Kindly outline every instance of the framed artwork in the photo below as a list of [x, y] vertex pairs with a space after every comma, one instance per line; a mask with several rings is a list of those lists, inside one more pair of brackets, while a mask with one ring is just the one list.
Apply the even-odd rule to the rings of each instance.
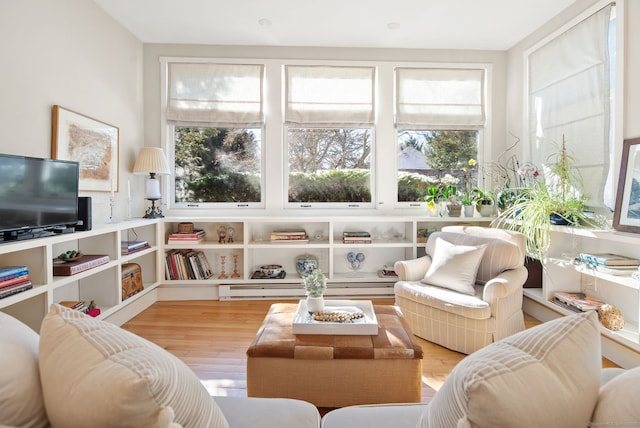
[[119, 171], [119, 129], [114, 126], [64, 108], [57, 105], [53, 106], [52, 158], [57, 159], [79, 161], [79, 191], [98, 191], [113, 192], [118, 191]]
[[636, 233], [640, 233], [640, 138], [624, 140], [620, 172], [613, 221], [613, 227], [617, 230]]

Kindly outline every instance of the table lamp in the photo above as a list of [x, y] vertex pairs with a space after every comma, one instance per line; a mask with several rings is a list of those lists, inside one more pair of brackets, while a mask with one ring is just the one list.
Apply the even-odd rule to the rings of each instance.
[[157, 174], [164, 175], [170, 174], [170, 170], [168, 164], [165, 154], [161, 148], [144, 147], [140, 149], [133, 170], [133, 174], [149, 174], [146, 183], [145, 199], [151, 200], [151, 206], [147, 209], [143, 218], [157, 218], [164, 217], [160, 208], [155, 206], [155, 201], [161, 199], [160, 183], [156, 176]]

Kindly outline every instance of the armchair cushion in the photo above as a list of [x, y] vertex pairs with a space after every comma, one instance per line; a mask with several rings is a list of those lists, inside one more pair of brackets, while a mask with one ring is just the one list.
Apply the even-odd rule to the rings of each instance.
[[192, 427], [228, 428], [227, 422], [219, 408], [194, 373], [178, 358], [151, 342], [107, 322], [87, 316], [78, 311], [54, 304], [43, 320], [40, 336], [40, 357], [39, 364], [45, 405], [52, 426], [66, 427], [91, 425], [100, 426], [177, 428], [181, 426]]
[[474, 286], [479, 265], [482, 259], [486, 246], [482, 245], [478, 246], [456, 245], [437, 236], [431, 264], [422, 281], [424, 283], [446, 288], [468, 295], [475, 295], [475, 290]]
[[623, 372], [607, 382], [600, 389], [597, 405], [593, 414], [592, 422], [593, 426], [617, 426], [622, 427], [627, 426], [632, 427], [640, 421], [640, 408], [636, 400], [640, 393], [640, 366]]

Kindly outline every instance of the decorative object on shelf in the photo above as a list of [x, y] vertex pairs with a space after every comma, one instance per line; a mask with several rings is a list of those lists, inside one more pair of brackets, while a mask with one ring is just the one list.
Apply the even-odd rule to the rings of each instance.
[[320, 269], [315, 269], [313, 272], [303, 277], [303, 285], [307, 295], [306, 303], [308, 312], [312, 313], [317, 312], [321, 312], [324, 308], [324, 300], [323, 296], [327, 287], [326, 282], [326, 277]]
[[227, 279], [228, 277], [228, 275], [226, 275], [225, 268], [225, 261], [226, 257], [225, 255], [221, 255], [220, 257], [221, 261], [221, 271], [219, 275], [218, 276], [219, 279]]
[[640, 154], [640, 138], [629, 139], [624, 140], [621, 164], [613, 218], [613, 225], [614, 229], [627, 232], [640, 233], [640, 173], [637, 168], [637, 160]]
[[79, 161], [79, 191], [100, 191], [113, 193], [118, 191], [119, 151], [119, 128], [64, 108], [58, 105], [53, 105], [52, 159]]
[[274, 277], [278, 277], [281, 273], [283, 270], [283, 266], [278, 264], [265, 264], [267, 265], [262, 265], [260, 266], [260, 270], [265, 277], [273, 278]]
[[354, 252], [351, 252], [347, 253], [346, 258], [350, 266], [354, 271], [359, 269], [366, 258], [365, 254], [361, 252], [356, 253]]
[[182, 222], [178, 224], [178, 233], [185, 234], [189, 234], [194, 232], [194, 224], [191, 222]]
[[607, 304], [602, 304], [598, 309], [598, 313], [600, 321], [603, 326], [613, 331], [617, 331], [624, 328], [625, 322], [623, 317], [619, 309], [613, 305]]
[[533, 181], [531, 186], [523, 189], [512, 205], [502, 211], [494, 222], [494, 226], [519, 231], [525, 235], [528, 256], [541, 260], [548, 249], [550, 244], [551, 225], [560, 222], [560, 218], [569, 225], [585, 225], [598, 228], [604, 224], [604, 220], [599, 216], [585, 212], [585, 205], [586, 197], [581, 194], [579, 190], [581, 180], [578, 172], [574, 167], [574, 160], [567, 152], [564, 137], [561, 147], [550, 163], [545, 168], [545, 175], [544, 180], [538, 179]]
[[76, 250], [68, 250], [58, 256], [58, 259], [63, 261], [64, 262], [71, 262], [80, 259], [83, 255], [80, 251]]
[[162, 196], [160, 188], [160, 182], [155, 175], [169, 175], [170, 171], [166, 156], [161, 148], [149, 147], [144, 147], [140, 149], [133, 170], [133, 174], [149, 174], [146, 183], [145, 199], [151, 200], [151, 206], [147, 209], [143, 218], [160, 218], [164, 217], [160, 208], [155, 206], [155, 201], [159, 200]]
[[237, 269], [238, 261], [238, 256], [239, 255], [235, 254], [233, 256], [233, 273], [231, 274], [231, 278], [240, 278], [241, 276], [238, 271]]
[[296, 257], [295, 262], [296, 270], [299, 275], [303, 277], [312, 273], [319, 267], [319, 263], [317, 257], [309, 254], [305, 254], [300, 256]]
[[142, 273], [140, 265], [136, 263], [126, 263], [121, 266], [122, 270], [122, 282], [121, 287], [122, 291], [121, 296], [122, 301], [123, 301], [144, 290], [142, 279]]
[[227, 231], [227, 227], [226, 227], [222, 225], [218, 227], [217, 233], [219, 240], [218, 238], [218, 243], [223, 244], [226, 242]]
[[235, 231], [234, 227], [229, 226], [228, 228], [227, 226], [227, 243], [234, 243], [234, 239]]
[[475, 207], [472, 205], [463, 205], [463, 213], [464, 217], [473, 217], [474, 215]]

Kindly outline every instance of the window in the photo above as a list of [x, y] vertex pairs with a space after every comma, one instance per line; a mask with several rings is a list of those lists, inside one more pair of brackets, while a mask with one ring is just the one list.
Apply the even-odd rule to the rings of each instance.
[[396, 68], [396, 116], [398, 153], [397, 166], [397, 202], [407, 202], [411, 206], [420, 206], [419, 202], [424, 200], [429, 188], [444, 180], [456, 184], [459, 190], [475, 187], [477, 182], [477, 170], [472, 167], [477, 159], [481, 131], [485, 122], [484, 89], [485, 70], [478, 69], [429, 68]]
[[374, 143], [373, 123], [375, 114], [374, 105], [375, 67], [313, 66], [299, 66], [287, 65], [285, 69], [286, 78], [285, 103], [285, 136], [287, 145], [288, 165], [287, 183], [288, 203], [292, 206], [312, 207], [317, 204], [352, 207], [371, 207], [374, 192], [371, 168]]
[[203, 207], [213, 204], [225, 204], [235, 207], [259, 204], [263, 201], [262, 140], [264, 118], [263, 109], [263, 85], [264, 65], [194, 63], [168, 63], [168, 93], [166, 117], [169, 126], [175, 173], [172, 178], [175, 207]]
[[573, 156], [583, 182], [584, 193], [591, 197], [590, 205], [613, 207], [613, 186], [611, 182], [612, 140], [611, 126], [613, 115], [612, 101], [615, 83], [615, 35], [615, 6], [608, 5], [535, 50], [528, 55], [529, 88], [529, 121], [528, 126], [531, 160], [541, 170], [551, 154], [557, 153], [564, 140], [569, 154]]

